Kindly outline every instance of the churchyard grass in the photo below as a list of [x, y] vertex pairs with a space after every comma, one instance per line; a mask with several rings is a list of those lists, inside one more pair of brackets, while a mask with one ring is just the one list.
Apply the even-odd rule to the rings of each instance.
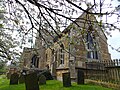
[[[47, 80], [46, 85], [39, 85], [40, 90], [113, 90], [111, 89], [105, 88], [100, 86], [92, 85], [85, 85], [87, 84], [83, 85], [77, 85], [76, 83], [72, 83], [72, 86], [70, 87], [63, 87], [63, 86], [62, 82], [55, 80]], [[6, 79], [5, 76], [0, 76], [0, 90], [25, 90], [25, 84], [11, 85], [9, 85], [9, 80]]]

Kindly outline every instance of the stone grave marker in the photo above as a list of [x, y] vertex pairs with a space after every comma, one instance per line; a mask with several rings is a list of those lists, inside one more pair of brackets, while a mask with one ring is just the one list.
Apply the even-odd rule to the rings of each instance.
[[53, 78], [49, 70], [46, 70], [41, 73], [46, 77], [46, 80], [53, 80]]
[[43, 85], [46, 84], [46, 77], [44, 75], [40, 75], [39, 80], [39, 85]]
[[66, 87], [70, 87], [71, 85], [71, 83], [70, 72], [67, 72], [62, 74], [63, 80], [63, 86]]
[[18, 84], [19, 74], [15, 73], [13, 74], [11, 74], [10, 81], [10, 85], [13, 85]]
[[80, 70], [78, 70], [77, 77], [77, 84], [84, 84], [84, 72]]
[[37, 73], [33, 73], [25, 75], [25, 82], [26, 90], [39, 90], [38, 80], [37, 75]]
[[19, 78], [19, 84], [21, 84], [25, 82], [25, 80], [24, 75], [21, 74]]

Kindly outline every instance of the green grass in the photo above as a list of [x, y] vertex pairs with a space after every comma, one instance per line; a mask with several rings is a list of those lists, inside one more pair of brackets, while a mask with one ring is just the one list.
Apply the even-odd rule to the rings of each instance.
[[[62, 83], [60, 81], [54, 80], [48, 80], [46, 84], [47, 85], [40, 85], [40, 90], [113, 90], [111, 89], [105, 88], [100, 86], [90, 85], [77, 85], [76, 83], [72, 83], [72, 86], [70, 87], [63, 87]], [[13, 85], [9, 85], [9, 80], [8, 80], [4, 78], [1, 78], [0, 76], [0, 90], [25, 90], [25, 84]]]
[[52, 81], [47, 81], [47, 84], [45, 85], [40, 86], [40, 90], [113, 90], [111, 89], [105, 88], [100, 86], [90, 85], [77, 85], [76, 83], [72, 83], [72, 86], [70, 87], [63, 87], [62, 83], [59, 81], [54, 80]]

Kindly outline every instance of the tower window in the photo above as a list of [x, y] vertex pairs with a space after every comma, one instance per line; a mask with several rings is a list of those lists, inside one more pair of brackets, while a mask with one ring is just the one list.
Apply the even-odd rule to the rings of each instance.
[[61, 48], [60, 51], [60, 64], [64, 64], [64, 52]]

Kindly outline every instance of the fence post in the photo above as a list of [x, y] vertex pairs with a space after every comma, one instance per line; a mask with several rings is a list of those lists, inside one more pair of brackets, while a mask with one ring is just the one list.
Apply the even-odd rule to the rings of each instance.
[[116, 61], [117, 66], [119, 66], [119, 63], [117, 58]]
[[120, 58], [119, 60], [119, 67], [120, 65]]
[[116, 62], [115, 64], [115, 59], [113, 61], [115, 67]]

